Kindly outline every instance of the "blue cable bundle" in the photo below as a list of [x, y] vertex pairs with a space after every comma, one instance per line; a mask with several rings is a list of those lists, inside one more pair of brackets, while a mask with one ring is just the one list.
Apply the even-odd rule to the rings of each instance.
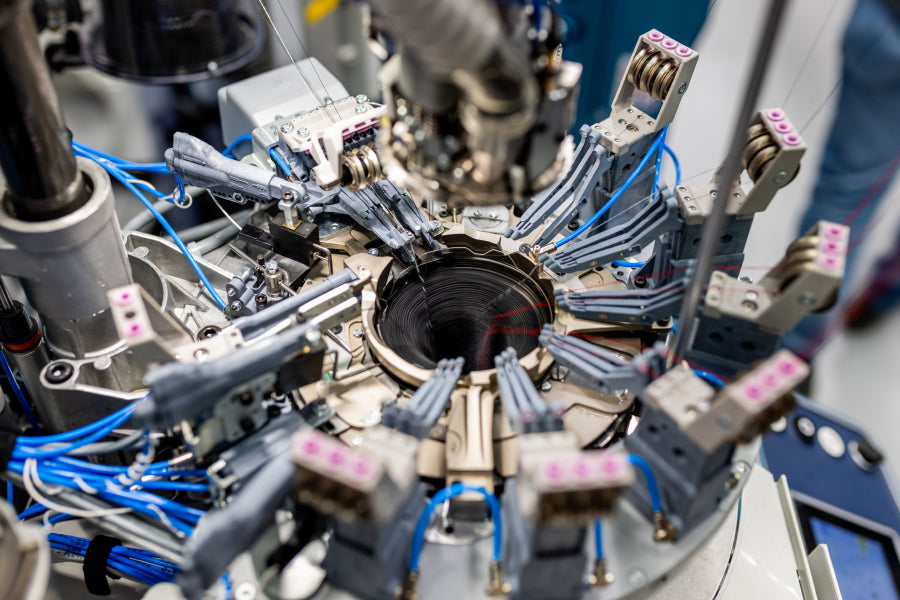
[[196, 261], [193, 255], [163, 215], [154, 207], [152, 203], [136, 185], [136, 182], [145, 190], [159, 198], [168, 198], [149, 184], [143, 184], [133, 179], [128, 171], [138, 171], [171, 174], [175, 176], [181, 199], [185, 197], [184, 184], [178, 175], [169, 171], [164, 163], [136, 163], [125, 161], [73, 141], [73, 147], [75, 154], [95, 161], [138, 198], [153, 215], [163, 228], [172, 238], [190, 264], [210, 296], [217, 305], [223, 309], [227, 306], [225, 302], [216, 291], [209, 280]]
[[434, 510], [446, 501], [468, 492], [473, 492], [482, 495], [489, 505], [494, 523], [493, 544], [493, 560], [499, 563], [501, 554], [502, 530], [502, 516], [499, 502], [496, 496], [482, 487], [469, 486], [458, 482], [441, 490], [434, 495], [418, 520], [414, 534], [409, 563], [409, 572], [418, 572], [419, 560], [424, 543], [425, 532]]
[[667, 125], [656, 138], [646, 153], [620, 188], [616, 190], [607, 202], [591, 217], [586, 221], [577, 229], [559, 241], [553, 244], [557, 249], [570, 242], [579, 236], [592, 226], [604, 215], [608, 212], [615, 202], [619, 200], [635, 180], [654, 154], [659, 153], [657, 160], [657, 174], [654, 185], [654, 198], [656, 187], [658, 184], [658, 176], [659, 162], [661, 155], [661, 150], [668, 127]]
[[[187, 477], [205, 477], [205, 470], [175, 470], [170, 461], [149, 463], [150, 446], [148, 441], [142, 452], [148, 457], [148, 464], [134, 471], [134, 465], [127, 467], [93, 463], [65, 455], [107, 437], [134, 414], [135, 404], [131, 404], [92, 424], [61, 434], [17, 438], [7, 469], [22, 476], [27, 490], [31, 476], [51, 485], [91, 494], [116, 506], [126, 508], [160, 521], [183, 536], [190, 536], [196, 523], [206, 512], [142, 490], [162, 490], [189, 493], [206, 493], [210, 490], [206, 482], [172, 481], [172, 479]], [[34, 505], [19, 515], [20, 519], [30, 518], [52, 507], [45, 501]], [[153, 476], [154, 480], [142, 481], [143, 476]]]
[[[153, 553], [139, 549], [117, 545], [112, 547], [106, 564], [110, 568], [127, 577], [148, 585], [174, 581], [177, 566], [173, 563], [163, 560]], [[91, 540], [73, 536], [50, 533], [47, 538], [51, 548], [80, 556], [85, 558]]]

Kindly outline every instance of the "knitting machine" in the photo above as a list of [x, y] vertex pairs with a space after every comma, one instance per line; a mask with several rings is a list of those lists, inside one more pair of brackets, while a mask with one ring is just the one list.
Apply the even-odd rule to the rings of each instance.
[[[607, 120], [581, 127], [576, 145], [569, 135], [580, 66], [563, 60], [561, 20], [540, 3], [372, 1], [371, 38], [383, 55], [383, 104], [349, 92], [312, 58], [219, 89], [225, 153], [188, 134], [177, 133], [163, 163], [132, 163], [72, 142], [59, 114], [28, 11], [18, 2], [0, 2], [1, 162], [8, 182], [0, 215], [0, 270], [11, 282], [0, 297], [7, 384], [22, 402], [0, 404], [0, 452], [20, 520], [0, 501], [0, 598], [40, 598], [54, 591], [47, 553], [81, 561], [91, 593], [127, 593], [109, 574], [152, 584], [143, 598], [432, 598], [502, 596], [523, 599], [711, 597], [832, 598], [839, 594], [826, 550], [806, 555], [787, 487], [757, 464], [759, 436], [795, 406], [791, 391], [808, 373], [803, 361], [778, 347], [780, 337], [804, 316], [830, 307], [843, 274], [848, 228], [824, 221], [789, 247], [783, 260], [757, 282], [736, 279], [753, 219], [796, 174], [806, 145], [780, 108], [745, 113], [738, 146], [708, 184], [666, 183], [659, 176], [666, 135], [698, 64], [698, 52], [653, 29], [639, 38]], [[193, 202], [234, 202], [241, 210], [178, 234], [161, 214]], [[113, 209], [112, 180], [141, 198], [169, 235], [147, 232], [151, 219], [140, 217], [122, 231]], [[175, 174], [179, 186], [167, 195], [133, 173]], [[88, 542], [35, 527], [73, 525], [98, 536]], [[694, 290], [701, 295], [694, 313], [681, 308]]]

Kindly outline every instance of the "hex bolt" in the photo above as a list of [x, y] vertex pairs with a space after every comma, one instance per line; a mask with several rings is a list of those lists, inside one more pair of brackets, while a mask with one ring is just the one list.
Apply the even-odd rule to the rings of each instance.
[[267, 273], [274, 276], [278, 271], [278, 264], [276, 260], [271, 260], [266, 262], [264, 266]]

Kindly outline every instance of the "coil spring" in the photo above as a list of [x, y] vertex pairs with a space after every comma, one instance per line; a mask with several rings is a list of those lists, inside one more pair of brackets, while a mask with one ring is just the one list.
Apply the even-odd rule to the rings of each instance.
[[356, 192], [384, 178], [379, 156], [371, 146], [364, 145], [359, 148], [345, 153], [341, 158], [342, 172], [342, 185], [350, 191]]
[[778, 146], [763, 124], [755, 124], [748, 129], [748, 141], [742, 155], [742, 164], [755, 184], [762, 175], [769, 164], [774, 159], [778, 152]]
[[627, 78], [635, 87], [660, 101], [665, 100], [677, 73], [678, 65], [675, 61], [667, 58], [660, 52], [648, 47], [644, 47], [639, 51], [630, 64], [628, 69]]

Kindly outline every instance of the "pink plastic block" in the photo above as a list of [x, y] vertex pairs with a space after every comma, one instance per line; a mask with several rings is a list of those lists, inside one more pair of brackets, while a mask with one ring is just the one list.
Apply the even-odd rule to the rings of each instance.
[[592, 479], [591, 474], [592, 470], [589, 463], [583, 458], [578, 458], [573, 465], [573, 471], [577, 480], [581, 482], [587, 482]]
[[799, 371], [799, 365], [793, 360], [787, 357], [783, 357], [778, 361], [777, 368], [782, 374], [786, 376], [791, 376], [796, 375]]
[[771, 388], [776, 388], [780, 386], [783, 381], [780, 375], [777, 371], [771, 371], [763, 374], [761, 380], [766, 387]]
[[676, 41], [670, 38], [665, 38], [660, 44], [665, 48], [671, 50], [677, 48], [678, 44]]
[[351, 467], [350, 472], [354, 475], [356, 479], [361, 480], [373, 472], [373, 466], [368, 458], [364, 456], [359, 456], [353, 463]]
[[800, 136], [794, 133], [788, 133], [790, 134], [783, 135], [781, 139], [786, 145], [791, 146], [797, 146], [801, 144], [802, 140]]
[[134, 300], [134, 296], [130, 290], [125, 290], [118, 294], [115, 300], [116, 304], [120, 306], [125, 306], [129, 304]]
[[825, 253], [829, 255], [840, 255], [843, 245], [833, 241], [824, 241], [820, 246], [821, 250]]
[[309, 456], [313, 456], [317, 455], [321, 451], [322, 447], [319, 441], [310, 437], [299, 444], [300, 453]]
[[766, 396], [763, 390], [759, 385], [752, 383], [743, 386], [742, 389], [744, 397], [749, 402], [756, 404], [766, 401]]
[[600, 461], [599, 465], [601, 473], [608, 478], [613, 479], [617, 479], [622, 476], [624, 469], [623, 463], [617, 456], [611, 455], [605, 455]]
[[843, 227], [836, 225], [829, 225], [824, 228], [824, 236], [829, 240], [834, 241], [838, 241], [842, 240], [846, 237], [847, 229]]
[[665, 37], [662, 33], [656, 30], [652, 30], [647, 34], [647, 38], [654, 42], [658, 42], [662, 41]]
[[552, 485], [561, 485], [565, 480], [565, 470], [559, 462], [555, 461], [550, 461], [544, 465], [544, 475], [547, 481]]
[[329, 466], [336, 469], [342, 467], [347, 461], [347, 454], [345, 450], [339, 446], [337, 446], [328, 453], [326, 459]]
[[824, 269], [829, 270], [838, 270], [840, 267], [840, 260], [834, 256], [824, 255], [820, 255], [817, 260], [817, 264]]
[[689, 57], [694, 53], [691, 49], [685, 46], [679, 46], [676, 51], [676, 55], [683, 57]]
[[792, 125], [788, 120], [783, 120], [772, 125], [777, 132], [784, 134], [790, 133], [793, 129]]
[[778, 109], [770, 109], [765, 113], [767, 118], [771, 121], [776, 122], [784, 120], [786, 115], [782, 110]]

